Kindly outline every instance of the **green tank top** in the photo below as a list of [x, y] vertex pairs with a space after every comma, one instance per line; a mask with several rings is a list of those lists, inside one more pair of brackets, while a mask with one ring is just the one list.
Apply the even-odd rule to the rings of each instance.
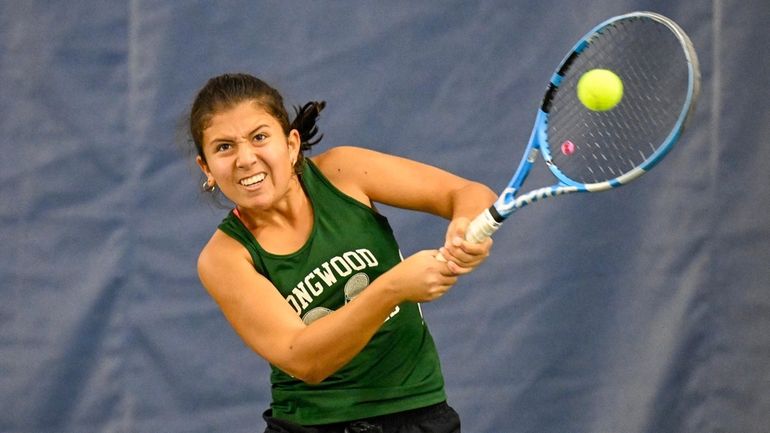
[[[399, 249], [387, 219], [334, 187], [311, 161], [306, 160], [300, 180], [313, 206], [314, 222], [311, 234], [304, 246], [294, 253], [286, 255], [272, 254], [262, 249], [248, 229], [242, 224], [235, 211], [231, 211], [219, 226], [220, 230], [242, 243], [251, 255], [257, 271], [269, 279], [303, 320], [307, 324], [345, 305], [380, 275], [401, 261]], [[388, 414], [435, 404], [445, 400], [444, 383], [434, 342], [425, 324], [418, 303], [403, 303], [396, 308], [364, 349], [345, 366], [318, 385], [307, 385], [271, 365], [272, 402], [271, 407], [274, 417], [305, 425], [326, 424]]]

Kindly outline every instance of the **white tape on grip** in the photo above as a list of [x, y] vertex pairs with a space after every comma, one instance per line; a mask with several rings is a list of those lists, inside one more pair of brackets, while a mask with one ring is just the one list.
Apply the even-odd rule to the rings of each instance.
[[502, 224], [496, 221], [495, 221], [488, 209], [487, 209], [471, 221], [466, 232], [466, 240], [476, 243], [480, 243], [493, 234]]

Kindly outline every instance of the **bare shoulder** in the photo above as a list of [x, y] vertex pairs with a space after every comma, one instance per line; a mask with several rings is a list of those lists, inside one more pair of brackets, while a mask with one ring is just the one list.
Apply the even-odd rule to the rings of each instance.
[[389, 178], [408, 175], [425, 175], [432, 167], [401, 157], [365, 148], [350, 146], [339, 146], [320, 154], [312, 159], [317, 165], [323, 174], [335, 184], [348, 185], [354, 185], [365, 191], [370, 191], [380, 185], [386, 184]]
[[326, 178], [338, 189], [366, 205], [371, 207], [371, 201], [365, 190], [367, 176], [375, 159], [382, 154], [374, 151], [352, 146], [338, 146], [330, 149], [318, 155], [311, 158]]
[[200, 280], [209, 292], [219, 292], [222, 286], [218, 283], [223, 275], [234, 275], [237, 270], [241, 270], [253, 266], [253, 262], [247, 250], [237, 241], [219, 230], [217, 230], [200, 252], [197, 263], [197, 268]]
[[229, 261], [234, 258], [239, 257], [250, 259], [249, 255], [245, 248], [236, 240], [217, 229], [207, 243], [200, 252], [198, 263], [209, 264], [215, 263], [221, 261]]
[[346, 179], [352, 176], [356, 176], [366, 170], [367, 166], [373, 162], [373, 158], [381, 157], [383, 154], [372, 150], [351, 146], [339, 146], [330, 149], [318, 155], [311, 158], [325, 176], [331, 179]]

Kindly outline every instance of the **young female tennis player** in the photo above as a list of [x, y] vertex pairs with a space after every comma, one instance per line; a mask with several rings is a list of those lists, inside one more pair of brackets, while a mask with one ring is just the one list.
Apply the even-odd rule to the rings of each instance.
[[[306, 159], [303, 153], [320, 140], [315, 122], [325, 103], [312, 101], [300, 109], [290, 124], [280, 93], [261, 80], [247, 74], [227, 74], [210, 79], [196, 97], [190, 113], [190, 131], [197, 154], [197, 161], [205, 177], [204, 190], [214, 193], [218, 189], [234, 206], [199, 255], [198, 272], [203, 284], [244, 342], [271, 364], [272, 403], [264, 415], [268, 432], [460, 432], [458, 414], [447, 404], [437, 351], [420, 312], [419, 303], [438, 299], [463, 275], [477, 267], [489, 255], [491, 240], [476, 245], [462, 240], [469, 219], [490, 205], [497, 197], [489, 188], [418, 162], [355, 147], [337, 147]], [[375, 202], [434, 214], [450, 219], [443, 248], [421, 251], [403, 260], [387, 220], [373, 207]], [[446, 261], [436, 259], [439, 251]]]

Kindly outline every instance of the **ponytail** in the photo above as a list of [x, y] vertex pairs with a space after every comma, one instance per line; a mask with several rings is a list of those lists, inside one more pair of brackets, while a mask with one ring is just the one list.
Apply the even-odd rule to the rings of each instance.
[[311, 101], [302, 106], [294, 106], [295, 116], [290, 125], [290, 129], [296, 129], [299, 133], [301, 142], [300, 147], [301, 151], [306, 151], [323, 139], [323, 134], [318, 135], [318, 128], [316, 123], [321, 111], [323, 110], [326, 104], [325, 101]]

